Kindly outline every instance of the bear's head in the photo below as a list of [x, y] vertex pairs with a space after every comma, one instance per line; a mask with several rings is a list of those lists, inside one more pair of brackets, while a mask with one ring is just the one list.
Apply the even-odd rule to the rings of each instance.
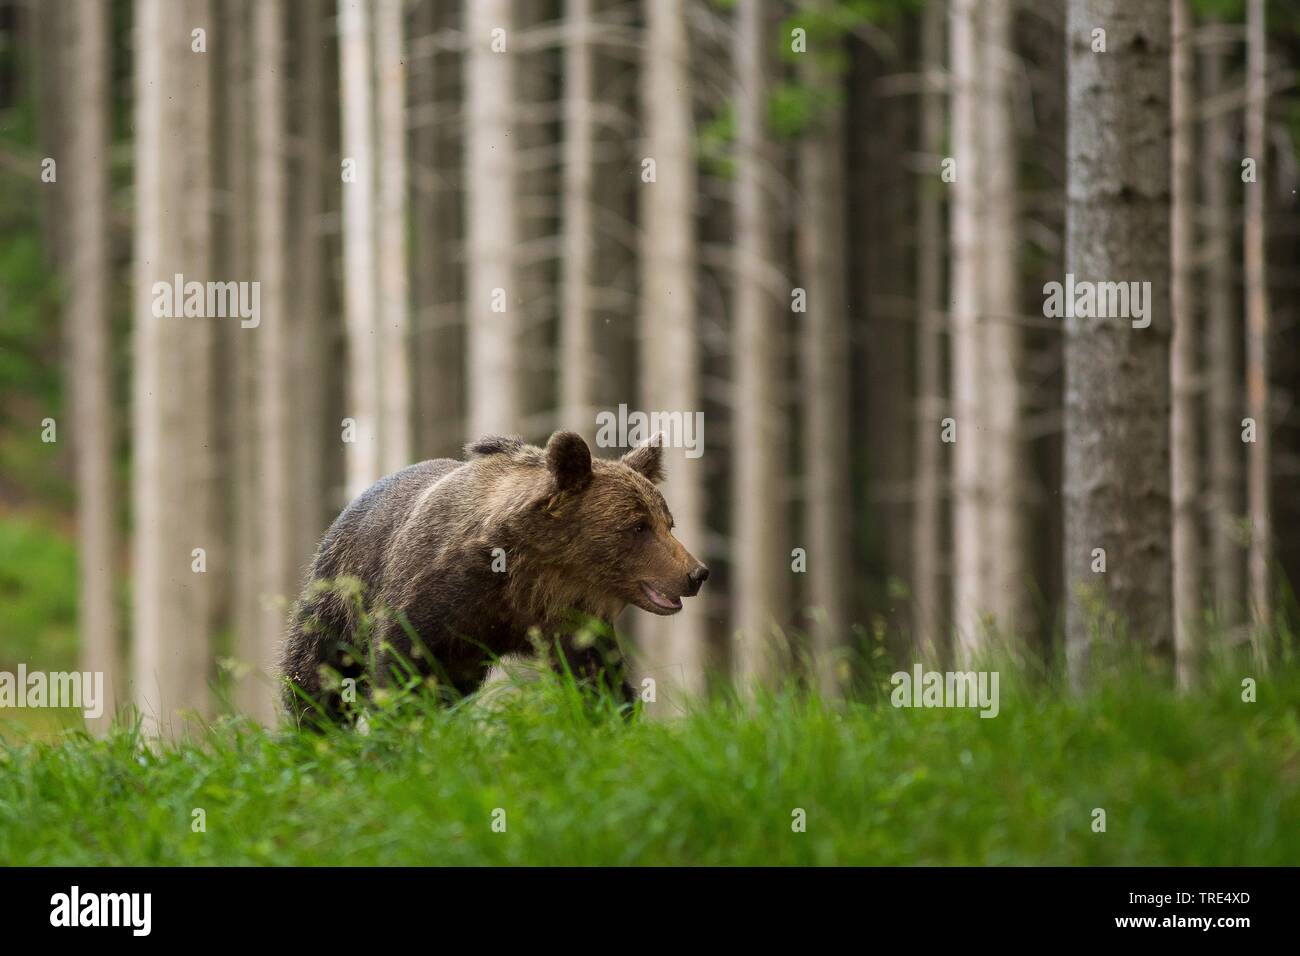
[[673, 614], [682, 609], [682, 598], [696, 595], [710, 572], [673, 535], [674, 519], [656, 485], [664, 479], [661, 444], [657, 438], [616, 460], [594, 459], [586, 442], [575, 432], [556, 432], [545, 447], [546, 490], [535, 511], [553, 545], [550, 557], [568, 581], [579, 584], [582, 593], [590, 597], [583, 603], [615, 613], [629, 603], [659, 616]]

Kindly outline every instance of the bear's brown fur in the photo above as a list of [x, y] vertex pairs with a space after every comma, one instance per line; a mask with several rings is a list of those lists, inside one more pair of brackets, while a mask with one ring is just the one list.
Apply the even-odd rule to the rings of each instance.
[[[528, 652], [531, 630], [547, 641], [560, 637], [568, 666], [582, 679], [606, 679], [614, 689], [630, 694], [612, 655], [600, 642], [580, 648], [572, 638], [583, 620], [596, 619], [610, 635], [614, 618], [628, 603], [661, 615], [681, 609], [680, 597], [695, 595], [709, 572], [672, 535], [673, 519], [655, 483], [662, 480], [662, 453], [657, 443], [635, 449], [617, 461], [594, 459], [580, 435], [557, 431], [543, 450], [515, 438], [487, 437], [468, 448], [468, 461], [443, 459], [421, 462], [381, 479], [350, 504], [327, 531], [317, 551], [306, 589], [297, 606], [282, 658], [286, 708], [299, 720], [316, 712], [335, 718], [340, 710], [337, 681], [325, 679], [331, 669], [344, 677], [359, 677], [371, 662], [375, 681], [383, 684], [408, 667], [464, 694], [479, 688], [495, 656]], [[369, 632], [359, 626], [362, 610], [375, 621]]]

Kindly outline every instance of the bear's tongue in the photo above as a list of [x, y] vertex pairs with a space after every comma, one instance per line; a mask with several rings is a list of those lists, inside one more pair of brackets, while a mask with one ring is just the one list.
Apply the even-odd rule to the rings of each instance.
[[681, 599], [671, 599], [671, 600], [655, 589], [648, 584], [643, 583], [642, 588], [651, 601], [651, 602], [664, 609], [677, 610], [682, 607]]

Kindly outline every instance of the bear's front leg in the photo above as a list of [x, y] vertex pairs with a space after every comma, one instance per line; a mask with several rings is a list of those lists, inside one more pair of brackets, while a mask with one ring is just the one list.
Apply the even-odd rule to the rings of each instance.
[[[595, 687], [604, 686], [620, 704], [635, 704], [636, 692], [627, 678], [624, 658], [616, 643], [598, 641], [579, 648], [570, 639], [560, 643], [568, 669], [578, 681]], [[559, 675], [564, 673], [564, 663], [558, 657], [552, 660], [552, 667]]]

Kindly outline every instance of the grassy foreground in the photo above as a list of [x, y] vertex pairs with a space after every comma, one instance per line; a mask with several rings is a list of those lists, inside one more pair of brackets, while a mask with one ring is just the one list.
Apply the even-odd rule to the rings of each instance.
[[[236, 720], [213, 725], [195, 743], [144, 748], [129, 729], [97, 741], [81, 733], [0, 748], [0, 864], [1300, 864], [1300, 682], [1294, 672], [1259, 678], [1258, 703], [1243, 703], [1237, 677], [1196, 695], [1179, 696], [1138, 679], [1125, 679], [1082, 699], [1024, 685], [1003, 672], [1000, 716], [982, 720], [974, 710], [895, 709], [886, 702], [831, 707], [795, 694], [745, 705], [714, 702], [676, 721], [624, 720], [586, 705], [572, 687], [553, 680], [507, 696], [504, 703], [439, 711], [419, 702], [373, 714], [369, 734], [269, 732]], [[1093, 809], [1106, 810], [1106, 833], [1093, 832]], [[793, 831], [796, 807], [806, 812], [806, 832]], [[206, 830], [196, 833], [196, 808], [204, 811]]]

